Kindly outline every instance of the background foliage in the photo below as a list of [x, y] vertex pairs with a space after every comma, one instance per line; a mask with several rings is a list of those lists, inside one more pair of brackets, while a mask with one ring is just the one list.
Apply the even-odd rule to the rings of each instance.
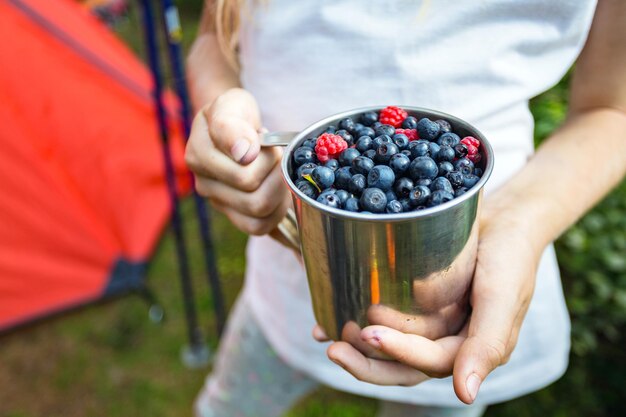
[[[131, 296], [109, 304], [92, 307], [75, 314], [0, 339], [0, 417], [61, 416], [173, 416], [190, 415], [190, 406], [208, 370], [192, 371], [183, 368], [179, 360], [179, 350], [186, 337], [172, 239], [167, 233], [154, 258], [149, 273], [149, 281], [167, 312], [167, 321], [160, 327], [147, 321], [147, 306], [140, 300]], [[622, 182], [610, 195], [559, 239], [556, 245], [563, 276], [563, 283], [572, 320], [572, 352], [569, 370], [561, 380], [538, 392], [507, 403], [491, 407], [486, 415], [490, 417], [562, 416], [575, 417], [626, 415], [625, 397], [626, 352], [623, 348], [626, 317], [626, 182]], [[228, 305], [232, 303], [241, 286], [244, 263], [243, 254], [246, 237], [231, 226], [225, 218], [217, 214], [214, 225], [214, 238], [219, 243], [218, 259]], [[372, 400], [321, 388], [299, 404], [289, 413], [289, 417], [375, 416], [376, 403]], [[204, 276], [192, 206], [187, 201], [183, 208], [188, 236], [196, 240], [191, 249], [192, 264], [203, 328], [213, 349], [217, 346], [210, 298]], [[536, 140], [538, 144], [564, 119], [567, 109], [567, 77], [555, 87], [532, 101], [531, 109], [536, 119]], [[135, 10], [131, 9], [130, 17], [115, 28], [134, 50], [141, 52], [142, 35], [139, 31]], [[180, 2], [187, 46], [195, 33], [201, 0]]]

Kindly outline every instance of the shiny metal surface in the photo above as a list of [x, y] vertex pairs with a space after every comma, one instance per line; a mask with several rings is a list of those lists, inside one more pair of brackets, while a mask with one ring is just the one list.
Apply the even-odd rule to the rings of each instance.
[[285, 146], [289, 145], [294, 138], [298, 135], [298, 132], [264, 132], [260, 134], [260, 145], [263, 147], [281, 146]]
[[335, 340], [346, 338], [346, 329], [374, 324], [382, 324], [406, 331], [418, 329], [430, 337], [439, 337], [457, 332], [463, 326], [469, 310], [468, 297], [475, 264], [478, 238], [478, 215], [483, 187], [493, 168], [493, 150], [483, 135], [464, 121], [446, 114], [419, 108], [404, 107], [412, 116], [447, 119], [460, 136], [476, 136], [482, 143], [483, 159], [479, 165], [485, 171], [479, 183], [465, 194], [445, 204], [416, 212], [383, 215], [355, 213], [331, 208], [308, 198], [297, 189], [291, 178], [292, 168], [292, 152], [305, 139], [319, 134], [329, 125], [337, 123], [340, 119], [370, 110], [378, 110], [382, 107], [371, 107], [338, 114], [316, 123], [296, 136], [285, 152], [282, 163], [283, 175], [292, 195], [296, 215], [302, 253], [312, 298], [315, 317], [328, 336]]

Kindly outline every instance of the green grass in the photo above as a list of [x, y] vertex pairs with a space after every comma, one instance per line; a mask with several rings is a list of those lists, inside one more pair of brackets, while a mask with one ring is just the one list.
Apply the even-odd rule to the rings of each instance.
[[[182, 367], [179, 357], [181, 347], [186, 341], [185, 323], [172, 236], [166, 233], [156, 252], [149, 269], [148, 281], [166, 310], [167, 318], [161, 326], [148, 321], [146, 304], [138, 297], [126, 297], [107, 304], [92, 306], [76, 313], [0, 339], [0, 417], [176, 416], [189, 415], [192, 402], [209, 369], [189, 370]], [[559, 240], [557, 246], [564, 273], [564, 284], [574, 322], [573, 343], [574, 349], [569, 370], [561, 380], [544, 390], [489, 409], [487, 417], [563, 416], [574, 417], [625, 415], [621, 397], [626, 356], [623, 350], [626, 318], [626, 184], [622, 186]], [[221, 215], [216, 215], [213, 224], [218, 259], [227, 305], [231, 306], [242, 284], [246, 236], [239, 232]], [[370, 417], [375, 415], [377, 405], [373, 400], [322, 388], [303, 400], [289, 413], [288, 417]], [[218, 343], [210, 295], [203, 270], [203, 264], [192, 202], [185, 201], [183, 210], [202, 329], [210, 347], [214, 350]], [[533, 113], [537, 119], [536, 134], [538, 143], [562, 121], [567, 107], [566, 80], [532, 102]], [[186, 46], [194, 36], [200, 0], [184, 2], [182, 11]], [[117, 29], [136, 51], [141, 52], [142, 34], [138, 32], [137, 17], [134, 11], [130, 19]]]

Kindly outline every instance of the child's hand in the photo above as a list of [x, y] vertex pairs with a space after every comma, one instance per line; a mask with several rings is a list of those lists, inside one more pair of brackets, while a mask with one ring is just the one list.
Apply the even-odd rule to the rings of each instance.
[[[380, 353], [383, 353], [396, 360], [390, 361], [376, 359], [358, 344], [342, 342], [333, 343], [327, 350], [329, 358], [340, 365], [360, 380], [382, 385], [415, 385], [431, 377], [439, 378], [453, 375], [455, 392], [462, 401], [469, 404], [474, 401], [481, 383], [489, 373], [499, 366], [507, 362], [516, 344], [520, 328], [532, 296], [536, 271], [541, 252], [529, 244], [523, 227], [500, 216], [485, 213], [482, 217], [477, 263], [471, 294], [472, 313], [468, 323], [458, 335], [431, 340], [421, 335], [405, 333], [385, 326], [375, 325], [364, 328], [360, 333], [361, 340]], [[318, 328], [313, 335], [319, 340], [324, 339]]]
[[212, 206], [226, 214], [233, 224], [246, 233], [256, 235], [266, 234], [273, 230], [284, 216], [289, 203], [287, 189], [283, 183], [279, 162], [282, 154], [281, 148], [260, 149], [258, 132], [261, 127], [260, 115], [256, 100], [246, 91], [238, 88], [229, 90], [217, 98], [212, 105], [203, 107], [195, 117], [185, 155], [186, 163], [195, 175], [195, 187], [199, 194], [210, 199]]

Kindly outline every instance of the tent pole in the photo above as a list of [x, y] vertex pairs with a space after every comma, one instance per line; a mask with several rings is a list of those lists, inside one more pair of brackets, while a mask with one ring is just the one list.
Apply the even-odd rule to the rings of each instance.
[[[168, 44], [168, 53], [170, 60], [170, 66], [174, 80], [175, 89], [181, 103], [181, 123], [186, 139], [190, 137], [192, 117], [191, 106], [188, 93], [183, 61], [183, 54], [181, 45], [182, 33], [178, 12], [173, 0], [160, 0], [163, 23]], [[209, 286], [213, 295], [213, 304], [216, 321], [218, 337], [222, 334], [226, 318], [223, 294], [219, 277], [211, 229], [211, 211], [205, 200], [194, 191], [194, 200], [200, 225], [199, 229], [203, 247]]]
[[192, 369], [205, 366], [209, 359], [209, 353], [202, 336], [198, 323], [193, 291], [193, 287], [190, 275], [187, 252], [180, 212], [180, 208], [173, 163], [169, 145], [169, 134], [166, 121], [166, 114], [162, 96], [163, 89], [157, 42], [157, 34], [154, 24], [154, 15], [151, 0], [141, 0], [148, 60], [154, 84], [154, 102], [162, 143], [163, 156], [169, 196], [172, 210], [172, 224], [175, 236], [176, 246], [187, 325], [189, 345], [184, 348], [181, 354], [184, 364]]

